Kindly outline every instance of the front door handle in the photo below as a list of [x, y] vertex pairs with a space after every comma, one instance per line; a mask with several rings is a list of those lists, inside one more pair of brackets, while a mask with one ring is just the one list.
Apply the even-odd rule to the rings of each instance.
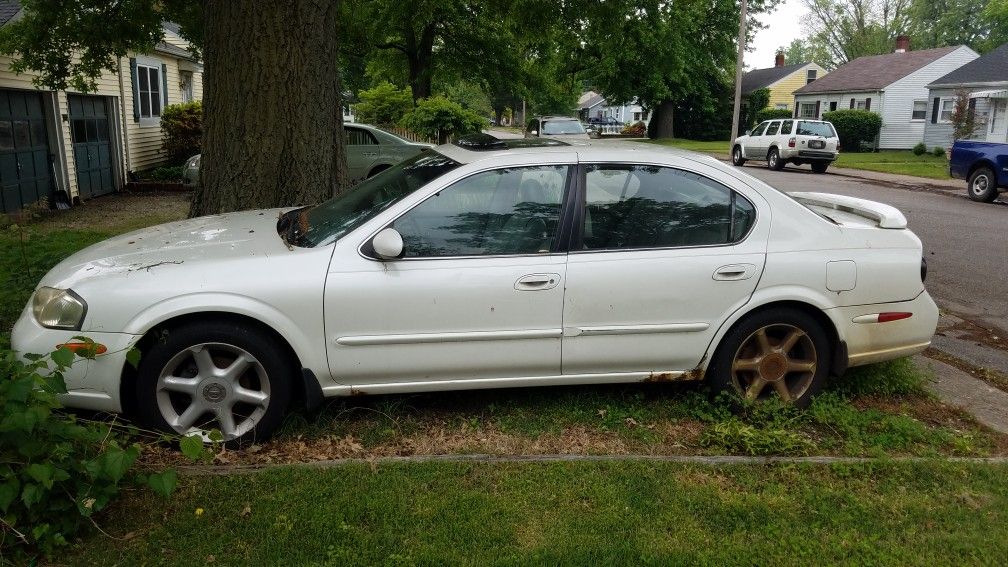
[[721, 281], [736, 281], [748, 279], [754, 275], [756, 271], [756, 266], [752, 264], [733, 264], [719, 267], [712, 276], [714, 280]]
[[559, 284], [560, 280], [559, 274], [551, 273], [540, 273], [538, 274], [530, 274], [523, 276], [516, 281], [514, 285], [515, 289], [521, 291], [535, 291], [553, 289]]

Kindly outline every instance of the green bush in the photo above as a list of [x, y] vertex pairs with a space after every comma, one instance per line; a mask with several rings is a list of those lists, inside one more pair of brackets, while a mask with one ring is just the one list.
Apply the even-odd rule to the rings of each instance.
[[[86, 421], [62, 412], [57, 396], [67, 391], [63, 374], [73, 363], [84, 364], [78, 357], [91, 358], [96, 347], [76, 354], [64, 347], [47, 355], [26, 355], [24, 360], [11, 350], [0, 351], [0, 505], [3, 534], [0, 544], [0, 557], [13, 555], [24, 559], [37, 551], [48, 557], [59, 547], [65, 545], [73, 534], [113, 501], [123, 485], [146, 485], [164, 497], [173, 492], [177, 474], [171, 470], [148, 475], [132, 470], [140, 454], [141, 445], [130, 440], [129, 431], [116, 424]], [[195, 437], [182, 441], [184, 452], [203, 458], [209, 454]], [[81, 341], [94, 345], [87, 339], [79, 337]]]
[[647, 133], [647, 126], [642, 122], [639, 121], [632, 124], [628, 124], [622, 128], [621, 133], [623, 135], [638, 137], [644, 137]]
[[155, 181], [173, 182], [182, 180], [183, 166], [164, 166], [156, 168], [150, 172], [150, 178]]
[[914, 155], [920, 156], [927, 153], [927, 149], [926, 145], [922, 142], [920, 142], [913, 147], [912, 151]]
[[372, 89], [364, 90], [359, 93], [360, 102], [354, 106], [355, 118], [358, 122], [382, 126], [396, 125], [413, 107], [413, 99], [409, 89], [399, 89], [387, 81], [379, 84]]
[[427, 137], [437, 139], [439, 143], [445, 143], [451, 138], [470, 133], [481, 131], [487, 124], [486, 119], [454, 102], [439, 95], [419, 101], [414, 109], [405, 115], [400, 122], [400, 126]]
[[862, 110], [837, 110], [823, 114], [823, 120], [831, 122], [836, 130], [842, 147], [846, 150], [855, 152], [873, 148], [882, 124], [882, 118], [874, 112]]
[[932, 153], [935, 157], [944, 157], [946, 154], [946, 150], [942, 147], [937, 147], [937, 146], [933, 148]]
[[766, 108], [756, 113], [756, 124], [767, 120], [792, 118], [792, 111], [785, 109]]
[[171, 161], [182, 161], [201, 152], [201, 142], [203, 127], [203, 114], [201, 100], [192, 102], [167, 105], [162, 111], [161, 118], [161, 127], [163, 135], [163, 146]]

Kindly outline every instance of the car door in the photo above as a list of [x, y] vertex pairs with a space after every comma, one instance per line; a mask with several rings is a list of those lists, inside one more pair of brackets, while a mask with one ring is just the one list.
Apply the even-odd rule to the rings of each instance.
[[767, 149], [763, 133], [770, 122], [763, 122], [756, 126], [749, 135], [749, 138], [745, 146], [745, 157], [751, 159], [762, 159], [766, 154]]
[[769, 221], [765, 202], [751, 188], [746, 195], [729, 187], [739, 183], [714, 168], [693, 163], [689, 169], [648, 165], [606, 163], [582, 166], [583, 202], [580, 241], [576, 238], [568, 258], [564, 315], [563, 368], [564, 374], [683, 371], [695, 369], [721, 323], [749, 300], [763, 270]]
[[351, 181], [356, 182], [366, 178], [379, 156], [379, 145], [374, 135], [365, 129], [353, 126], [344, 126], [346, 141], [346, 152], [348, 175]]
[[414, 382], [416, 390], [445, 381], [559, 376], [564, 281], [566, 255], [558, 250], [557, 237], [562, 204], [576, 155], [557, 155], [548, 165], [529, 165], [492, 169], [472, 174], [437, 191], [387, 225], [399, 231], [404, 243], [402, 258], [384, 261], [372, 258], [364, 243], [359, 257], [342, 262], [335, 257], [326, 283], [325, 300], [329, 363], [336, 382], [360, 386], [367, 393], [368, 384]]

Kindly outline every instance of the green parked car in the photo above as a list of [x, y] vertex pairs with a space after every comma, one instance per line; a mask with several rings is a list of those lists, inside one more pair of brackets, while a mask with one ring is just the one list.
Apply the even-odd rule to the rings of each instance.
[[[352, 182], [356, 183], [417, 154], [433, 145], [428, 144], [412, 142], [373, 126], [361, 124], [344, 124], [348, 175]], [[187, 160], [183, 168], [183, 180], [186, 185], [198, 184], [201, 155], [195, 155]]]

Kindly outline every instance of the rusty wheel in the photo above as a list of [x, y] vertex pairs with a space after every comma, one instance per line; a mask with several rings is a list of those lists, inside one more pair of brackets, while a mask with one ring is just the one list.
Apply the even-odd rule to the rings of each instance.
[[732, 383], [736, 390], [748, 400], [762, 399], [775, 395], [788, 403], [802, 397], [808, 390], [816, 374], [818, 359], [815, 347], [809, 335], [796, 326], [784, 324], [764, 326], [749, 335], [736, 352], [732, 363], [731, 374]]
[[756, 312], [736, 324], [725, 336], [714, 355], [708, 376], [718, 389], [735, 392], [747, 400], [754, 401], [776, 398], [805, 408], [822, 387], [831, 364], [829, 336], [814, 316], [798, 309], [784, 307]]

